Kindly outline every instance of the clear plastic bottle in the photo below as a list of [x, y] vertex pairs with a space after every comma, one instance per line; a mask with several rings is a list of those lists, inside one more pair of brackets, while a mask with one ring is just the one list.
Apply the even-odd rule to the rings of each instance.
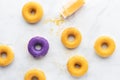
[[84, 3], [84, 0], [72, 0], [66, 4], [62, 9], [61, 13], [62, 17], [67, 18], [67, 17], [72, 15], [74, 13], [80, 8], [84, 5], [85, 1]]

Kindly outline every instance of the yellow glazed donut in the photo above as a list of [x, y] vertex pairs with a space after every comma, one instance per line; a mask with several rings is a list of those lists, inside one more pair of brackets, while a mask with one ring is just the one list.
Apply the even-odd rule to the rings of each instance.
[[70, 74], [75, 77], [80, 77], [84, 75], [88, 70], [88, 63], [86, 59], [84, 57], [76, 55], [77, 56], [72, 56], [74, 57], [70, 58], [67, 64], [67, 68]]
[[[65, 47], [70, 48], [74, 48], [78, 47], [80, 43], [82, 38], [81, 33], [75, 28], [71, 27], [66, 29], [62, 32], [61, 40]], [[74, 40], [72, 41], [69, 40], [69, 37], [72, 36], [74, 37]]]
[[33, 70], [29, 70], [25, 75], [25, 76], [24, 80], [46, 80], [46, 78], [44, 72], [41, 71], [36, 69], [31, 69]]
[[[98, 38], [95, 43], [94, 47], [97, 54], [102, 57], [108, 57], [112, 55], [114, 51], [116, 46], [114, 40], [107, 36], [102, 36]], [[105, 46], [107, 47], [104, 47]]]
[[43, 15], [43, 10], [41, 5], [35, 2], [29, 2], [25, 4], [22, 10], [22, 14], [25, 20], [30, 23], [36, 23], [41, 20], [41, 19]]
[[[5, 45], [1, 45], [0, 48], [0, 66], [6, 66], [10, 64], [13, 60], [14, 58], [14, 54], [10, 47], [9, 47]], [[5, 57], [1, 56], [4, 54], [7, 56]]]

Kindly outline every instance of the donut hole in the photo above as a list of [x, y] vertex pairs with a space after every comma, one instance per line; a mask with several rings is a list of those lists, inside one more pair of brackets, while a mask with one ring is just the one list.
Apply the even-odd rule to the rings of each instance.
[[68, 39], [71, 43], [72, 42], [75, 40], [75, 36], [71, 34], [69, 36], [68, 34]]
[[81, 66], [81, 64], [76, 63], [74, 66], [74, 67], [79, 69]]
[[36, 50], [41, 50], [42, 46], [41, 44], [36, 44], [35, 47]]
[[7, 57], [7, 53], [6, 52], [2, 52], [0, 56], [2, 57], [0, 58], [6, 58]]
[[39, 80], [38, 77], [34, 76], [33, 76], [31, 80]]
[[107, 49], [108, 47], [108, 45], [105, 41], [104, 44], [103, 42], [101, 46], [102, 48], [103, 49]]
[[36, 9], [32, 8], [30, 11], [31, 15], [35, 15], [36, 13]]

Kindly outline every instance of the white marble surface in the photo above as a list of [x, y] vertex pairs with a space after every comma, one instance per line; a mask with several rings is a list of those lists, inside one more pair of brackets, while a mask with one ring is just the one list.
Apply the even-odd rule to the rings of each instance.
[[[13, 50], [15, 54], [15, 58], [13, 63], [7, 67], [0, 67], [0, 80], [24, 80], [24, 74], [30, 69], [35, 68], [40, 69], [44, 71], [48, 80], [119, 80], [120, 76], [120, 48], [119, 50], [120, 44], [120, 0], [85, 0], [86, 4], [78, 11], [72, 16], [67, 19], [62, 25], [58, 26], [57, 26], [53, 23], [49, 23], [45, 24], [45, 20], [49, 18], [53, 18], [57, 16], [58, 15], [61, 8], [68, 0], [33, 0], [39, 2], [43, 6], [44, 10], [44, 16], [42, 20], [42, 21], [37, 24], [33, 25], [31, 25], [25, 22], [21, 14], [21, 10], [24, 4], [31, 0], [0, 0], [0, 44], [5, 44], [10, 46]], [[115, 40], [117, 47], [115, 52], [114, 55], [109, 58], [103, 59], [99, 57], [95, 54], [93, 46], [95, 41], [97, 37], [101, 36], [102, 35], [106, 35], [110, 36]], [[84, 76], [80, 78], [75, 78], [71, 76], [70, 75], [67, 70], [66, 66], [67, 60], [72, 56], [77, 54], [85, 56], [89, 63], [89, 68], [88, 73]], [[49, 41], [50, 47], [48, 54], [43, 58], [41, 59], [35, 59], [28, 53], [27, 48], [28, 41], [33, 37], [38, 35], [45, 37]], [[61, 32], [66, 28], [71, 26], [73, 26], [77, 28], [81, 31], [83, 37], [81, 45], [78, 48], [71, 50], [66, 49], [62, 44], [60, 40], [61, 34]]]

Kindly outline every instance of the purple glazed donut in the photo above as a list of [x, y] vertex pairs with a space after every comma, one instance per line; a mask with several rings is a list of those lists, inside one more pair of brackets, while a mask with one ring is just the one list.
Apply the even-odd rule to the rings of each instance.
[[[28, 46], [28, 50], [31, 55], [36, 58], [38, 58], [46, 55], [49, 49], [49, 44], [48, 42], [45, 38], [41, 37], [37, 37], [39, 36], [35, 37], [34, 37], [29, 41]], [[38, 50], [39, 49], [36, 49], [37, 44], [38, 45], [42, 48]]]

